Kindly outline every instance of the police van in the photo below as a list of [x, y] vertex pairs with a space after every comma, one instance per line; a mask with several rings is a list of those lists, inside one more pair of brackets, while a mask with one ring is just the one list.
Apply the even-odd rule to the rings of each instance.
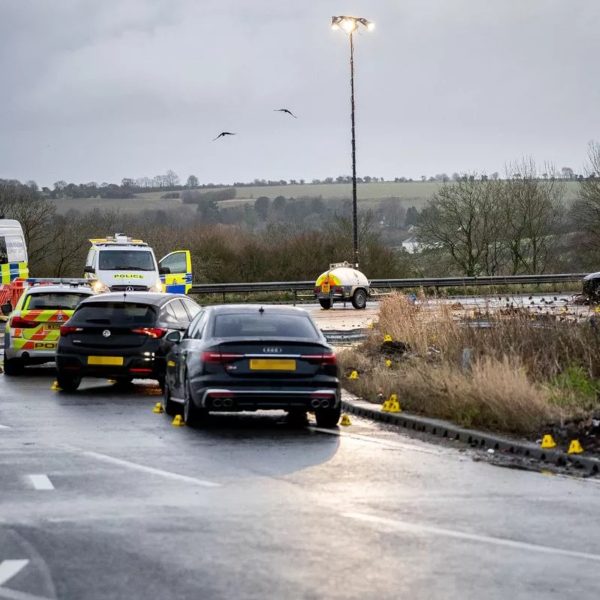
[[157, 261], [152, 248], [142, 240], [134, 239], [123, 234], [117, 234], [105, 238], [89, 240], [92, 245], [88, 253], [84, 270], [84, 277], [90, 280], [93, 291], [97, 293], [112, 291], [138, 291], [187, 293], [192, 286], [192, 269], [190, 252], [186, 250], [175, 251]]
[[22, 292], [22, 287], [18, 283], [29, 276], [27, 248], [23, 229], [18, 221], [0, 217], [0, 307], [2, 307], [2, 316], [7, 315], [12, 309]]

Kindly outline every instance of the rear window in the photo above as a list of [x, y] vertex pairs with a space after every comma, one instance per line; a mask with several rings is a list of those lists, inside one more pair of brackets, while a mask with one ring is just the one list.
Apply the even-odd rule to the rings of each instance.
[[304, 338], [313, 339], [318, 338], [318, 333], [312, 322], [308, 317], [297, 315], [268, 314], [266, 313], [253, 315], [245, 313], [246, 314], [229, 314], [217, 315], [215, 319], [214, 337], [236, 337], [240, 336], [275, 337]]
[[38, 293], [29, 295], [25, 302], [23, 310], [48, 310], [53, 309], [74, 310], [83, 299], [87, 298], [91, 295], [71, 292], [67, 293], [53, 292], [51, 293]]
[[149, 251], [121, 250], [102, 250], [99, 254], [99, 270], [129, 270], [152, 271], [156, 268], [154, 263], [153, 254]]
[[103, 325], [122, 326], [126, 327], [131, 326], [154, 326], [156, 318], [156, 313], [153, 307], [146, 304], [130, 303], [108, 302], [90, 303], [79, 307], [69, 322], [76, 325]]

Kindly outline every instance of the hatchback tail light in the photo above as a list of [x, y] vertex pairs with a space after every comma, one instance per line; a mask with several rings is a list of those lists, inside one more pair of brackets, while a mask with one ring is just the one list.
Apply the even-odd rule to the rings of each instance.
[[37, 327], [41, 323], [25, 319], [19, 316], [13, 316], [10, 320], [10, 327], [14, 328], [18, 328], [25, 329]]
[[226, 364], [242, 358], [245, 356], [243, 354], [229, 353], [225, 353], [210, 351], [204, 351], [201, 355], [201, 360], [203, 363], [220, 364]]
[[303, 355], [302, 354], [300, 358], [312, 364], [316, 364], [322, 366], [333, 366], [337, 365], [337, 358], [335, 354], [331, 353], [325, 354]]
[[73, 333], [81, 332], [83, 329], [79, 327], [72, 326], [66, 325], [62, 325], [60, 328], [60, 334], [63, 338]]
[[148, 336], [149, 337], [155, 339], [161, 338], [167, 333], [167, 329], [154, 327], [146, 327], [142, 328], [138, 328], [132, 329], [132, 333], [135, 333]]

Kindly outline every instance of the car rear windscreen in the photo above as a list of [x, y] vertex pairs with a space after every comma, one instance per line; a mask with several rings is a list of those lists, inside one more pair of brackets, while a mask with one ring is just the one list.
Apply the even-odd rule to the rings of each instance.
[[57, 292], [50, 292], [48, 293], [41, 293], [31, 294], [25, 301], [23, 310], [74, 310], [83, 299], [90, 297], [90, 294], [84, 294], [72, 292], [65, 293]]
[[214, 337], [244, 337], [248, 336], [318, 339], [317, 330], [308, 316], [281, 314], [270, 314], [266, 313], [260, 314], [225, 314], [215, 316]]
[[70, 320], [70, 324], [81, 325], [109, 325], [123, 327], [136, 327], [153, 326], [156, 319], [156, 313], [154, 307], [147, 304], [138, 303], [108, 302], [99, 302], [86, 304], [79, 307]]
[[127, 270], [152, 271], [156, 269], [152, 253], [149, 251], [123, 250], [101, 250], [99, 256], [99, 270]]

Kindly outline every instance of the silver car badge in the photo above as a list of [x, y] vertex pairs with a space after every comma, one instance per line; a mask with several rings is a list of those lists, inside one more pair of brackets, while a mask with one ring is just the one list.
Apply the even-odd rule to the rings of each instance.
[[111, 331], [106, 329], [102, 333], [103, 337], [107, 338], [111, 336]]

